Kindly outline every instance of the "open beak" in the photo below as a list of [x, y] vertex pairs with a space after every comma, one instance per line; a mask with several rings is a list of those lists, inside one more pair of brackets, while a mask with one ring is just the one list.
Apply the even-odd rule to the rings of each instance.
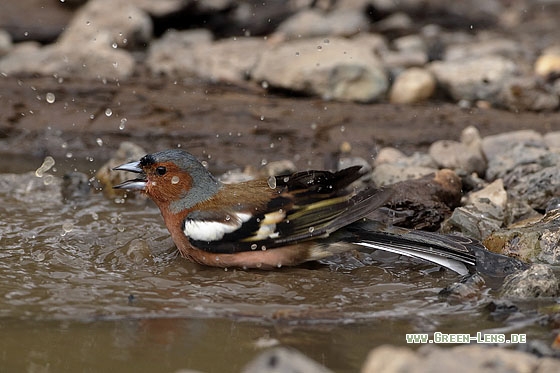
[[144, 172], [140, 166], [140, 162], [136, 161], [130, 162], [113, 168], [113, 170], [118, 171], [126, 171], [141, 174], [139, 178], [128, 180], [124, 182], [112, 187], [115, 189], [143, 190], [144, 190], [147, 182]]

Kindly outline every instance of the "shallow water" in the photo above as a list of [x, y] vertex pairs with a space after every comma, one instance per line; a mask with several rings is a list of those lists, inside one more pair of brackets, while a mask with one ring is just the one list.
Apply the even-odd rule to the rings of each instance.
[[541, 317], [530, 309], [512, 318], [495, 316], [485, 308], [493, 297], [491, 289], [483, 289], [475, 298], [450, 301], [439, 297], [439, 290], [459, 279], [456, 275], [390, 255], [365, 254], [358, 257], [350, 255], [319, 265], [268, 271], [227, 270], [201, 267], [178, 257], [157, 209], [151, 202], [141, 199], [109, 199], [98, 193], [74, 200], [62, 200], [56, 178], [41, 178], [38, 182], [0, 190], [0, 326], [0, 371], [60, 372], [65, 371], [173, 371], [180, 368], [198, 369], [207, 372], [239, 371], [250, 359], [268, 346], [278, 345], [294, 347], [337, 372], [357, 371], [371, 348], [384, 344], [406, 345], [405, 333], [438, 332], [475, 334], [479, 331], [497, 331], [509, 333], [528, 333], [528, 339], [550, 341], [549, 331], [536, 322]]

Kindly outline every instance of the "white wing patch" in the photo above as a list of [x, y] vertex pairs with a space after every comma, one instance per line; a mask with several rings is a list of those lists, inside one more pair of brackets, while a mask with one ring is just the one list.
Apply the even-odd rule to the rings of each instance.
[[275, 238], [279, 237], [279, 232], [276, 231], [276, 223], [280, 222], [285, 218], [286, 214], [283, 210], [280, 210], [263, 215], [264, 217], [259, 223], [259, 229], [255, 232], [253, 236], [246, 238], [245, 241], [257, 241], [266, 239], [271, 238]]
[[233, 213], [226, 222], [196, 220], [188, 219], [184, 221], [183, 231], [186, 236], [194, 240], [207, 241], [216, 241], [222, 239], [225, 234], [233, 232], [241, 227], [243, 223], [249, 220], [252, 216], [246, 213]]

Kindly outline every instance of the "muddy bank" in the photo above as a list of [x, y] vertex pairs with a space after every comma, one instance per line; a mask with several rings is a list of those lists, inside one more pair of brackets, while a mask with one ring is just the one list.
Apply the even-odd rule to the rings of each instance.
[[520, 129], [530, 128], [542, 132], [560, 130], [560, 118], [557, 113], [515, 113], [494, 109], [463, 109], [448, 103], [418, 105], [364, 104], [323, 101], [319, 99], [272, 94], [252, 87], [243, 88], [223, 85], [209, 85], [190, 81], [182, 82], [142, 75], [130, 81], [116, 84], [74, 79], [0, 77], [0, 149], [1, 153], [34, 158], [37, 163], [47, 154], [80, 162], [89, 157], [101, 162], [106, 160], [122, 140], [131, 140], [151, 151], [180, 145], [201, 158], [207, 158], [210, 165], [218, 169], [249, 165], [258, 166], [264, 160], [292, 159], [298, 167], [324, 167], [326, 158], [337, 152], [344, 141], [351, 145], [351, 155], [371, 159], [382, 146], [392, 145], [408, 153], [422, 149], [438, 139], [457, 139], [462, 129], [469, 125], [477, 126], [483, 136]]

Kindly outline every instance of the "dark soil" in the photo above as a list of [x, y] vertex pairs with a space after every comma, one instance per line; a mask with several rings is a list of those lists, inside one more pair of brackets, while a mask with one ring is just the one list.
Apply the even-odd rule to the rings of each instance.
[[[533, 129], [542, 133], [560, 129], [560, 115], [556, 113], [516, 113], [494, 109], [462, 109], [451, 103], [430, 103], [419, 106], [402, 106], [385, 103], [363, 104], [324, 101], [320, 99], [273, 94], [252, 86], [242, 87], [203, 84], [198, 82], [178, 82], [140, 74], [135, 79], [121, 83], [109, 83], [73, 80], [60, 81], [53, 77], [33, 78], [0, 77], [0, 153], [40, 160], [46, 155], [82, 160], [90, 157], [99, 162], [107, 160], [122, 141], [132, 141], [151, 151], [179, 145], [209, 162], [216, 169], [259, 165], [264, 161], [292, 159], [299, 168], [328, 166], [344, 141], [351, 145], [351, 155], [371, 159], [382, 146], [394, 146], [408, 153], [426, 149], [432, 142], [442, 139], [458, 139], [462, 130], [469, 125], [477, 126], [482, 136], [521, 129]], [[55, 95], [54, 104], [46, 101], [47, 92]]]

